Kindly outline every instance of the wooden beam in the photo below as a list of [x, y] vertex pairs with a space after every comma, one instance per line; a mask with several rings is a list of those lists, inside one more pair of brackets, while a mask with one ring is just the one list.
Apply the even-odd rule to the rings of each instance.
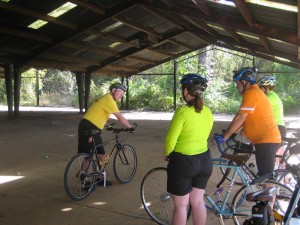
[[2, 33], [8, 35], [19, 37], [31, 40], [33, 40], [46, 43], [51, 43], [53, 42], [52, 38], [47, 36], [33, 33], [28, 31], [28, 32], [15, 29], [10, 28], [3, 26], [0, 25], [0, 33]]
[[239, 34], [237, 34], [235, 30], [231, 28], [227, 27], [223, 27], [223, 28], [232, 38], [236, 40], [237, 43], [240, 43], [241, 36], [240, 38]]
[[70, 56], [66, 56], [55, 54], [49, 53], [45, 53], [40, 56], [43, 58], [44, 58], [48, 59], [64, 61], [72, 63], [80, 63], [78, 64], [85, 63], [91, 65], [100, 65], [100, 62], [96, 60], [82, 58], [78, 57]]
[[92, 2], [90, 2], [83, 0], [69, 0], [69, 2], [71, 2], [79, 6], [87, 9], [101, 15], [105, 15], [106, 13], [104, 8]]
[[159, 50], [154, 48], [155, 47], [149, 47], [147, 50], [158, 53], [162, 55], [169, 56], [170, 57], [174, 57], [174, 54], [165, 52]]
[[0, 8], [11, 11], [26, 15], [32, 17], [39, 19], [56, 24], [60, 26], [62, 26], [69, 29], [75, 30], [77, 29], [77, 25], [76, 24], [61, 20], [62, 19], [55, 18], [51, 16], [45, 15], [43, 14], [29, 9], [23, 8], [17, 5], [13, 4], [9, 2], [5, 3], [1, 1], [0, 2]]
[[61, 44], [63, 46], [79, 50], [84, 51], [90, 52], [98, 54], [108, 55], [112, 56], [114, 55], [118, 55], [118, 52], [108, 49], [105, 48], [100, 46], [89, 44], [90, 43], [69, 41]]
[[120, 16], [116, 16], [113, 18], [117, 21], [124, 23], [129, 26], [133, 28], [144, 32], [152, 35], [161, 39], [162, 38], [163, 38], [162, 34], [159, 33], [155, 31], [151, 28], [146, 27], [138, 23], [125, 18], [126, 17]]
[[191, 50], [192, 49], [194, 48], [190, 46], [175, 39], [176, 38], [172, 38], [170, 39], [169, 40], [169, 41], [177, 45], [182, 46], [186, 48]]
[[172, 24], [178, 28], [182, 30], [186, 29], [182, 26], [182, 24], [175, 20], [171, 17], [153, 8], [147, 7], [149, 6], [141, 5], [140, 6], [140, 7], [151, 13], [156, 16], [166, 21], [167, 22]]
[[156, 65], [157, 61], [156, 63], [155, 61], [144, 58], [139, 57], [135, 56], [128, 56], [124, 58], [128, 59], [133, 60], [149, 64], [154, 65]]
[[108, 65], [104, 68], [109, 67], [114, 68], [127, 70], [131, 70], [136, 71], [137, 69], [137, 67], [135, 66], [130, 66], [118, 64], [115, 63], [113, 64]]
[[0, 44], [0, 52], [4, 52], [16, 54], [21, 55], [30, 55], [30, 51], [27, 50], [19, 47], [2, 46]]
[[108, 34], [110, 33], [105, 33], [98, 31], [94, 29], [90, 29], [92, 30], [87, 30], [86, 33], [88, 33], [92, 35], [110, 40], [111, 40], [122, 43], [123, 44], [124, 44], [135, 47], [139, 48], [140, 46], [138, 44], [129, 42], [125, 39], [116, 35]]
[[211, 17], [211, 13], [208, 5], [202, 0], [192, 0], [192, 1], [197, 7], [199, 9], [206, 15], [210, 17]]
[[47, 59], [44, 60], [40, 59], [39, 60], [35, 60], [30, 62], [26, 67], [31, 68], [43, 68], [41, 69], [50, 68], [57, 69], [65, 71], [72, 71], [85, 72], [88, 65], [83, 65], [75, 63], [63, 63], [58, 61], [54, 61]]
[[253, 27], [254, 20], [244, 0], [234, 0], [234, 2], [236, 6], [250, 27]]
[[259, 35], [259, 38], [261, 42], [267, 51], [269, 51], [271, 48], [270, 44], [267, 38], [261, 35]]

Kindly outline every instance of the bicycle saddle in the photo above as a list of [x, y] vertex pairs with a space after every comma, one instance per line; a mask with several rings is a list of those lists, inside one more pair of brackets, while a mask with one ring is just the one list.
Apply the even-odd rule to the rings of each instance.
[[229, 159], [230, 160], [234, 162], [239, 166], [243, 165], [246, 162], [250, 159], [251, 155], [247, 154], [241, 155], [235, 155], [223, 153], [221, 156], [223, 158]]
[[278, 190], [274, 187], [270, 187], [256, 192], [255, 192], [247, 194], [246, 196], [246, 200], [249, 201], [263, 201], [268, 202], [273, 201], [273, 197], [275, 193]]

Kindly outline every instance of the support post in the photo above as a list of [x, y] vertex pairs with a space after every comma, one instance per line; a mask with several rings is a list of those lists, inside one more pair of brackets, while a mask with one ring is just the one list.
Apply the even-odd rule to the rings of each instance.
[[173, 89], [173, 104], [174, 102], [173, 106], [174, 112], [176, 109], [176, 87], [177, 89], [176, 83], [176, 79], [177, 63], [175, 58], [173, 61], [174, 62], [173, 65], [174, 69], [173, 80], [173, 86], [174, 84]]
[[39, 80], [39, 71], [40, 70], [36, 69], [36, 102], [37, 100], [36, 105], [39, 106], [40, 93]]
[[12, 88], [13, 70], [13, 66], [12, 64], [8, 64], [9, 65], [5, 65], [4, 69], [5, 71], [5, 75], [6, 93], [7, 97], [8, 115], [9, 119], [13, 119], [13, 92]]
[[21, 76], [20, 71], [18, 67], [14, 66], [13, 70], [14, 74], [14, 116], [17, 117], [19, 116], [20, 98], [21, 84]]
[[[122, 97], [121, 102], [121, 109], [124, 109], [124, 97]], [[124, 85], [124, 77], [121, 77], [121, 84]], [[126, 98], [127, 100], [127, 96], [126, 94]]]
[[130, 92], [129, 85], [129, 79], [127, 76], [126, 81], [126, 87], [127, 85], [126, 94], [126, 110], [129, 110], [129, 96]]
[[84, 73], [76, 73], [76, 78], [78, 90], [78, 94], [79, 108], [81, 114], [83, 113], [84, 101], [84, 86], [83, 88], [84, 82]]
[[86, 73], [85, 76], [85, 112], [87, 112], [88, 108], [89, 99], [90, 95], [90, 91], [91, 79], [91, 75], [90, 73]]

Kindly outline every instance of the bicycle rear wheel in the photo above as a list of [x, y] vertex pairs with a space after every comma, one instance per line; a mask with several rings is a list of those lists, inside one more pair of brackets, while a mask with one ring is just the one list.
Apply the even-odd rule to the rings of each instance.
[[124, 184], [127, 183], [132, 180], [135, 175], [137, 168], [137, 156], [135, 151], [133, 147], [129, 145], [122, 145], [120, 149], [118, 147], [118, 149], [114, 157], [113, 166], [113, 168], [115, 176], [119, 182]]
[[81, 200], [85, 198], [92, 192], [94, 184], [96, 177], [94, 174], [97, 170], [96, 164], [91, 158], [89, 154], [81, 153], [74, 156], [69, 162], [65, 170], [64, 177], [64, 187], [66, 192], [72, 199], [77, 200]]
[[250, 185], [249, 187], [245, 186], [244, 186], [240, 189], [239, 189], [234, 197], [232, 206], [234, 223], [237, 225], [242, 225], [245, 220], [246, 219], [251, 218], [252, 214], [252, 207], [257, 203], [253, 202], [250, 202], [246, 200], [246, 195], [253, 192], [258, 191], [263, 189], [263, 185], [271, 186], [276, 187], [277, 191], [276, 190], [275, 200], [273, 205], [273, 209], [281, 215], [285, 215], [287, 208], [293, 193], [291, 189], [287, 187], [280, 183], [273, 181], [267, 181], [262, 184], [258, 184]]
[[[158, 167], [149, 171], [144, 177], [142, 181], [140, 191], [142, 203], [145, 210], [152, 220], [161, 225], [167, 225], [171, 224], [173, 211], [174, 207], [172, 199], [171, 194], [167, 192], [167, 169], [164, 167]], [[189, 218], [191, 211], [191, 206], [188, 210], [187, 218]]]

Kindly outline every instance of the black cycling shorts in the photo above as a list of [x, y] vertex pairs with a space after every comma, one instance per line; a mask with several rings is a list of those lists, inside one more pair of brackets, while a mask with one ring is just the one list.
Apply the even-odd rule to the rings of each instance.
[[[89, 121], [85, 119], [82, 119], [79, 124], [78, 129], [78, 153], [86, 153], [90, 154], [93, 147], [92, 143], [89, 142], [90, 138], [90, 136], [85, 132], [88, 131], [95, 130], [99, 130], [100, 133], [94, 137], [95, 143], [97, 145], [101, 144], [102, 142], [101, 134], [101, 130]], [[105, 154], [105, 151], [103, 146], [99, 146], [98, 148], [97, 146], [97, 153], [100, 154]]]
[[255, 144], [255, 150], [256, 162], [259, 176], [263, 175], [264, 174], [273, 172], [275, 167], [275, 158], [276, 152], [279, 148], [281, 144], [279, 143], [264, 143], [260, 144]]
[[205, 189], [212, 172], [212, 161], [210, 152], [209, 150], [205, 152], [200, 154], [190, 156], [175, 152], [170, 153], [169, 161], [167, 169], [168, 174], [167, 187], [167, 191], [173, 195], [182, 196], [187, 194], [191, 192], [193, 187], [201, 189]]

